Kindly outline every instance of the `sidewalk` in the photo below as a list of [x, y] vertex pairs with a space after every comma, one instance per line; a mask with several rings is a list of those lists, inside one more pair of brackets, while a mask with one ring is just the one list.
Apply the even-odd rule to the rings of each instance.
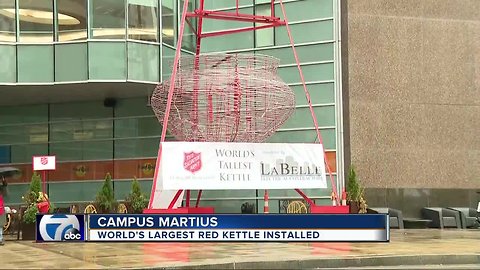
[[1, 268], [46, 268], [50, 269], [81, 268], [97, 269], [104, 268], [139, 268], [216, 269], [251, 269], [262, 268], [305, 269], [397, 265], [475, 265], [480, 263], [480, 230], [391, 230], [391, 243], [276, 243], [272, 244], [260, 243], [81, 243], [77, 244], [67, 243], [40, 243], [7, 241], [5, 246], [0, 246]]

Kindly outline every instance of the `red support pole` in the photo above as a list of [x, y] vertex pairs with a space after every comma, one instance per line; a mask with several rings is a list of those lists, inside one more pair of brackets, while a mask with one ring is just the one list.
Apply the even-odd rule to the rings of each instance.
[[47, 185], [46, 183], [47, 179], [47, 175], [45, 170], [42, 171], [43, 178], [42, 185], [42, 189], [43, 189], [42, 191], [45, 195], [47, 192]]
[[[156, 188], [156, 181], [158, 177], [161, 159], [162, 145], [161, 143], [165, 141], [168, 123], [169, 113], [170, 113], [173, 94], [175, 84], [175, 80], [177, 72], [179, 60], [181, 53], [181, 47], [185, 25], [187, 10], [188, 12], [188, 6], [189, 0], [185, 0], [183, 10], [182, 18], [179, 35], [177, 43], [177, 47], [175, 56], [169, 89], [168, 97], [167, 99], [166, 110], [163, 122], [158, 154], [157, 159], [154, 178], [153, 179], [153, 184], [149, 204], [149, 208], [152, 209], [153, 200]], [[180, 195], [177, 191], [177, 200]]]
[[275, 17], [275, 0], [271, 0], [271, 17]]
[[232, 34], [249, 31], [253, 31], [263, 29], [280, 26], [284, 25], [284, 23], [280, 22], [276, 22], [270, 24], [258, 26], [249, 27], [233, 29], [228, 30], [224, 30], [212, 32], [205, 33], [201, 35], [202, 38], [219, 36], [223, 35]]
[[309, 198], [304, 192], [299, 189], [295, 189], [295, 191], [301, 195], [307, 202], [309, 205], [314, 206], [316, 205], [314, 201]]
[[187, 190], [186, 193], [186, 207], [190, 207], [190, 190]]
[[264, 193], [264, 213], [267, 214], [269, 213], [269, 199], [268, 190], [265, 190]]
[[[203, 27], [203, 16], [200, 16], [198, 19], [198, 24], [196, 43], [196, 50], [195, 55], [199, 55], [200, 54], [201, 44], [202, 35]], [[200, 0], [200, 2], [199, 11], [202, 12], [204, 11], [204, 1], [206, 0]]]
[[172, 200], [169, 206], [168, 205], [168, 209], [172, 209], [175, 204], [178, 200], [180, 196], [183, 191], [184, 190], [178, 190], [175, 196]]
[[203, 190], [199, 190], [197, 197], [196, 206], [194, 207], [198, 207], [200, 202], [200, 200]]
[[[284, 18], [285, 24], [290, 41], [296, 63], [302, 83], [306, 97], [312, 117], [319, 142], [321, 144], [324, 146], [323, 143], [322, 137], [320, 133], [318, 122], [314, 111], [308, 89], [307, 89], [304, 76], [296, 50], [287, 17], [284, 5], [282, 0], [280, 0], [280, 4]], [[332, 187], [332, 191], [333, 191], [336, 197], [337, 205], [340, 205], [340, 201], [338, 199], [335, 181], [334, 182], [333, 176], [326, 154], [325, 149], [323, 149], [324, 153], [324, 161], [327, 168], [329, 174]]]
[[[198, 130], [198, 94], [198, 75], [197, 71], [199, 66], [199, 59], [200, 58], [196, 57], [194, 63], [194, 72], [195, 82], [193, 94], [193, 101], [192, 120], [193, 126], [192, 128], [195, 135], [197, 134]], [[196, 47], [195, 54], [197, 57], [200, 53], [201, 47], [202, 32], [203, 24], [203, 16], [199, 16], [197, 26], [198, 30], [197, 31], [198, 33], [196, 37]], [[204, 8], [204, 0], [201, 0], [199, 10], [195, 11], [198, 12], [203, 12]]]
[[219, 20], [236, 21], [255, 23], [268, 23], [277, 22], [281, 20], [277, 17], [273, 17], [261, 15], [255, 15], [239, 13], [239, 14], [232, 12], [217, 11], [203, 10], [197, 10], [193, 13], [187, 13], [187, 17], [195, 17]]

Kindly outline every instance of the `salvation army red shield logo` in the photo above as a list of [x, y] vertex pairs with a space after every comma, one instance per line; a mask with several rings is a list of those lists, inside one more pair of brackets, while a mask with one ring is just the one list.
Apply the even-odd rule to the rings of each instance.
[[43, 166], [44, 165], [48, 164], [48, 158], [46, 157], [41, 157], [40, 162]]
[[184, 168], [192, 173], [194, 173], [200, 170], [202, 166], [201, 155], [201, 153], [190, 152], [188, 153], [184, 153]]

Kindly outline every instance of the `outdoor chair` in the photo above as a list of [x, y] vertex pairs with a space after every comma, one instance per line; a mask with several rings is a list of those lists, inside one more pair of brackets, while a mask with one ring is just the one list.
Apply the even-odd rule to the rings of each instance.
[[460, 213], [457, 211], [445, 208], [433, 207], [424, 207], [421, 211], [422, 217], [433, 221], [429, 225], [430, 228], [438, 228], [442, 229], [447, 228], [457, 228], [461, 229], [461, 222]]
[[375, 211], [373, 212], [384, 214], [388, 214], [389, 218], [390, 228], [404, 229], [404, 223], [402, 211], [396, 209], [388, 208], [370, 208], [370, 210]]
[[478, 223], [477, 218], [478, 213], [477, 213], [476, 209], [464, 207], [449, 207], [449, 209], [459, 212], [461, 220], [461, 226], [463, 229], [472, 228], [478, 228], [480, 224]]

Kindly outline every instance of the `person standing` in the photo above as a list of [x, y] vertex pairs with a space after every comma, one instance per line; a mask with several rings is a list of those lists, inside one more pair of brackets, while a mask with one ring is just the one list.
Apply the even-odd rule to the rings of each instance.
[[6, 213], [4, 203], [4, 196], [6, 193], [7, 183], [5, 179], [3, 177], [2, 182], [2, 183], [0, 186], [0, 245], [4, 245], [3, 230], [6, 220]]

